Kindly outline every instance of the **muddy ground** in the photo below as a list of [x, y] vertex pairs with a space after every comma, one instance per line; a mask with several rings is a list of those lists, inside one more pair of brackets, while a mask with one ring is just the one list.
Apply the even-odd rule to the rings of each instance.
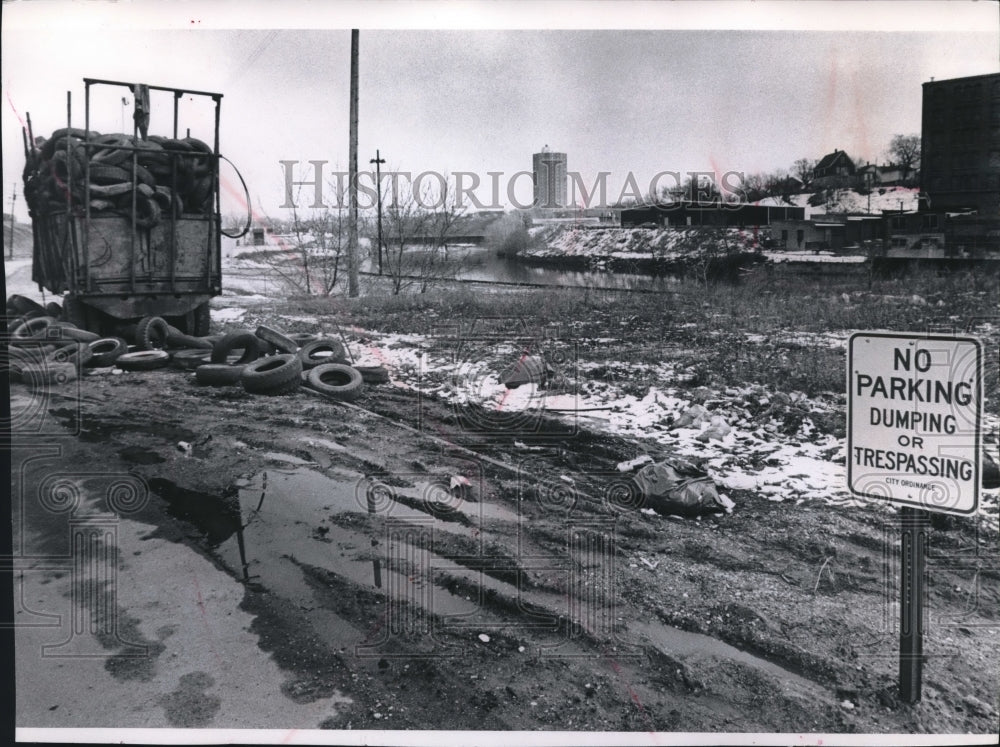
[[[305, 391], [271, 398], [197, 385], [190, 373], [171, 369], [125, 374], [101, 368], [64, 387], [40, 393], [12, 383], [18, 725], [24, 727], [126, 726], [236, 728], [575, 730], [698, 732], [996, 733], [1000, 575], [995, 534], [984, 536], [974, 521], [939, 517], [931, 525], [924, 700], [914, 707], [897, 700], [898, 515], [887, 508], [777, 503], [751, 491], [729, 491], [735, 511], [699, 520], [641, 513], [617, 492], [619, 463], [660, 447], [543, 419], [532, 421], [528, 434], [468, 435], [464, 424], [489, 422], [495, 416], [388, 385], [370, 386], [353, 407]], [[467, 478], [470, 487], [448, 490], [455, 475]]]

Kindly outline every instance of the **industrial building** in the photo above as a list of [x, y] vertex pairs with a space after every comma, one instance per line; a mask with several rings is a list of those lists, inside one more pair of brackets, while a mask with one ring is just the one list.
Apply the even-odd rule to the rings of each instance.
[[621, 210], [621, 227], [638, 227], [642, 226], [661, 227], [723, 227], [746, 228], [771, 226], [776, 220], [803, 220], [805, 208], [790, 206], [765, 206], [746, 203], [698, 202], [685, 200], [674, 202], [625, 208]]
[[927, 209], [955, 212], [975, 211], [981, 217], [1000, 218], [1000, 73], [923, 83], [921, 178], [921, 190], [928, 200]]
[[543, 208], [561, 208], [567, 206], [567, 157], [566, 153], [550, 151], [548, 145], [544, 145], [542, 151], [533, 155], [534, 207]]

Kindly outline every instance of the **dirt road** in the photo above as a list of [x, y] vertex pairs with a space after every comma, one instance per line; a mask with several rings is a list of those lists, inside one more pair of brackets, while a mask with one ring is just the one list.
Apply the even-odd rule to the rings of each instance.
[[[41, 395], [12, 384], [18, 724], [24, 727], [143, 727], [791, 732], [996, 732], [999, 572], [994, 537], [980, 536], [973, 521], [935, 520], [923, 702], [914, 707], [896, 700], [896, 514], [887, 509], [781, 504], [751, 490], [731, 490], [735, 512], [697, 520], [658, 516], [621, 503], [619, 463], [640, 455], [641, 439], [627, 439], [541, 418], [528, 435], [457, 438], [465, 422], [494, 416], [388, 385], [370, 387], [354, 408], [303, 391], [279, 397], [253, 396], [238, 388], [200, 388], [189, 373], [169, 369], [122, 374], [102, 368], [65, 387]], [[449, 489], [459, 475], [470, 487]]]

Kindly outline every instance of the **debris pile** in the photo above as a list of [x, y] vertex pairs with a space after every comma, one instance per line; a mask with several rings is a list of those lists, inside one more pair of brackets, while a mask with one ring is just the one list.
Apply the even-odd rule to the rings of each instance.
[[351, 402], [362, 395], [365, 385], [389, 382], [388, 371], [382, 367], [355, 367], [350, 365], [348, 352], [340, 340], [315, 334], [289, 335], [262, 325], [255, 331], [241, 330], [222, 335], [197, 337], [185, 334], [160, 317], [144, 317], [126, 331], [133, 341], [131, 346], [124, 337], [103, 337], [47, 314], [47, 308], [20, 296], [8, 299], [7, 314], [14, 319], [9, 329], [8, 365], [11, 381], [21, 381], [31, 387], [65, 384], [78, 378], [84, 368], [113, 367], [122, 371], [147, 371], [169, 367], [193, 372], [196, 383], [207, 386], [241, 386], [248, 392], [261, 395], [280, 395], [294, 392], [303, 386], [332, 399]]

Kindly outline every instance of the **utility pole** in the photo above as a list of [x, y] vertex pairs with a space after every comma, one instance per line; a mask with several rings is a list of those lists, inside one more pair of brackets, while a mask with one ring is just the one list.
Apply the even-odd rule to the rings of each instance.
[[13, 260], [14, 238], [15, 220], [14, 211], [16, 200], [16, 181], [13, 186], [11, 213], [11, 217], [10, 221], [11, 225], [10, 229], [9, 258]]
[[378, 270], [380, 277], [383, 272], [383, 261], [382, 263], [383, 249], [382, 218], [382, 201], [381, 188], [380, 165], [386, 162], [385, 159], [381, 159], [379, 150], [377, 149], [375, 158], [369, 160], [376, 165], [378, 207], [377, 205], [378, 234], [377, 238], [378, 244]]
[[348, 245], [348, 292], [350, 298], [359, 296], [358, 277], [358, 204], [357, 198], [358, 158], [358, 65], [359, 33], [358, 29], [352, 29], [351, 34], [350, 110], [349, 141], [349, 186]]

